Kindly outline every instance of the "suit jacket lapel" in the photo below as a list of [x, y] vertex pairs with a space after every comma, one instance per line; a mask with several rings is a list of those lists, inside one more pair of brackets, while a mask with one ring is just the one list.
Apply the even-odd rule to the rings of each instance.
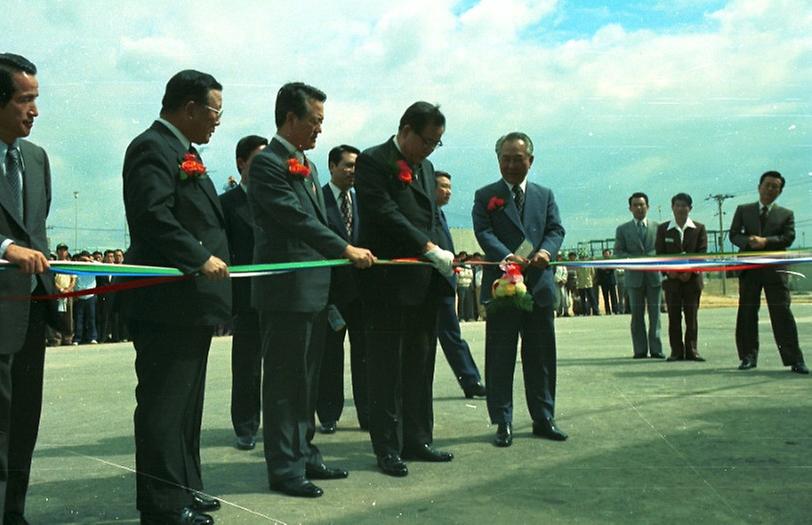
[[[339, 205], [336, 201], [329, 185], [326, 185], [323, 189], [326, 213], [328, 217], [328, 221], [338, 226], [338, 234], [345, 240], [349, 241], [346, 229], [343, 225], [343, 218], [340, 212]], [[355, 217], [353, 217], [353, 229], [355, 229]]]
[[2, 191], [0, 191], [0, 206], [2, 206], [17, 225], [22, 229], [27, 231], [22, 217], [20, 217], [16, 206], [12, 201], [10, 194], [11, 194], [11, 188], [6, 179], [2, 176], [3, 180], [0, 183], [2, 186]]
[[522, 222], [512, 193], [505, 182], [502, 180], [497, 183], [499, 186], [499, 195], [505, 202], [504, 210], [506, 214], [521, 232], [522, 231], [526, 239], [526, 231]]
[[30, 145], [25, 141], [20, 141], [24, 168], [23, 174], [24, 186], [24, 217], [23, 219], [26, 225], [33, 222], [35, 218], [44, 216], [45, 212], [36, 209], [37, 204], [41, 201], [36, 197], [44, 194], [43, 179], [42, 175], [44, 168], [40, 158], [36, 158], [31, 151]]

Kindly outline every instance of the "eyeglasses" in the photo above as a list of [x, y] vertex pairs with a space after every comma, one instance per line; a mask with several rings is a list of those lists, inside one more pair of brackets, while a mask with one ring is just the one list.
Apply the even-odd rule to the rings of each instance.
[[426, 138], [421, 135], [418, 134], [418, 137], [423, 141], [424, 145], [428, 148], [435, 149], [443, 146], [443, 144], [442, 140], [438, 140], [436, 141], [429, 139]]
[[223, 108], [218, 109], [213, 107], [206, 104], [204, 104], [204, 108], [205, 107], [211, 111], [214, 112], [215, 115], [218, 120], [222, 117], [224, 110]]

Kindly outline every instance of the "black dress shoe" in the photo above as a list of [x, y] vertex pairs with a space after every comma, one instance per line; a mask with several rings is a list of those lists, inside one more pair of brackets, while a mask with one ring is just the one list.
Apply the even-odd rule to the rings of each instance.
[[305, 478], [293, 478], [293, 479], [271, 482], [270, 485], [271, 490], [283, 493], [289, 496], [315, 498], [323, 495], [323, 490]]
[[467, 399], [471, 399], [475, 397], [486, 397], [486, 390], [485, 386], [478, 382], [471, 385], [465, 386], [463, 388], [464, 394]]
[[440, 451], [433, 448], [430, 444], [427, 443], [413, 448], [405, 448], [402, 455], [403, 459], [409, 459], [430, 462], [449, 462], [454, 458], [453, 453], [445, 451]]
[[193, 501], [192, 502], [192, 508], [198, 512], [212, 512], [220, 509], [221, 505], [219, 500], [197, 493], [192, 494]]
[[307, 478], [312, 479], [320, 480], [343, 479], [348, 477], [348, 471], [341, 469], [328, 467], [323, 463], [316, 466], [306, 465], [305, 473]]
[[256, 440], [254, 436], [237, 436], [236, 440], [234, 445], [236, 449], [241, 450], [250, 450], [254, 449], [256, 444]]
[[810, 372], [804, 361], [800, 361], [791, 366], [791, 371], [800, 374], [810, 374]]
[[665, 355], [661, 353], [653, 353], [652, 355], [651, 353], [651, 358], [658, 359], [665, 359]]
[[141, 525], [210, 525], [214, 524], [214, 519], [209, 515], [197, 512], [191, 507], [185, 507], [179, 511], [150, 513], [148, 512], [142, 512], [140, 521]]
[[565, 441], [569, 436], [559, 428], [558, 428], [554, 419], [552, 418], [533, 422], [533, 429], [532, 431], [534, 435], [557, 441]]
[[377, 456], [377, 463], [382, 472], [388, 475], [398, 477], [405, 477], [408, 473], [408, 469], [406, 465], [397, 454], [387, 454], [382, 456]]
[[681, 361], [687, 359], [683, 356], [675, 354], [671, 354], [666, 360], [668, 362]]
[[332, 421], [334, 422], [326, 422], [321, 424], [320, 428], [320, 432], [324, 434], [334, 434], [336, 431], [337, 427], [336, 422]]
[[511, 423], [500, 423], [498, 425], [496, 435], [494, 441], [494, 445], [498, 447], [507, 447], [511, 446], [513, 437], [512, 434], [512, 427]]
[[686, 355], [686, 360], [691, 361], [701, 362], [705, 362], [707, 360], [701, 356], [697, 354], [692, 354], [694, 355]]
[[753, 357], [745, 357], [741, 362], [738, 368], [740, 370], [745, 370], [755, 368], [757, 367], [757, 360]]
[[22, 514], [12, 512], [8, 512], [3, 515], [2, 525], [29, 525], [29, 523]]
[[633, 357], [633, 359], [644, 359], [647, 357], [646, 354], [634, 354]]

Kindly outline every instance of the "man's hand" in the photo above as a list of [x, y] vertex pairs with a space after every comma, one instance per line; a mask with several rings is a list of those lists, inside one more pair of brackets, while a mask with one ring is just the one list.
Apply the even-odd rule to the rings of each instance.
[[354, 245], [348, 245], [342, 255], [346, 259], [350, 260], [355, 267], [361, 269], [369, 268], [377, 261], [377, 257], [373, 255], [371, 251], [367, 249], [353, 246]]
[[550, 255], [546, 251], [540, 250], [530, 259], [529, 264], [534, 267], [544, 269], [548, 267], [550, 262]]
[[37, 274], [42, 273], [50, 268], [48, 261], [42, 253], [36, 250], [22, 247], [13, 243], [8, 245], [4, 256], [6, 260], [17, 265], [23, 273], [32, 274]]
[[527, 266], [530, 262], [527, 258], [513, 254], [511, 254], [505, 257], [504, 262], [513, 263], [518, 264], [523, 267]]
[[753, 235], [749, 237], [748, 245], [752, 248], [758, 250], [766, 248], [767, 243], [767, 238], [760, 236]]
[[206, 278], [213, 280], [219, 280], [227, 278], [229, 277], [228, 267], [224, 261], [213, 255], [206, 261], [200, 271]]
[[454, 273], [453, 267], [454, 255], [451, 251], [444, 250], [435, 245], [434, 248], [424, 253], [424, 257], [426, 257], [438, 271], [442, 275], [446, 277], [451, 277]]

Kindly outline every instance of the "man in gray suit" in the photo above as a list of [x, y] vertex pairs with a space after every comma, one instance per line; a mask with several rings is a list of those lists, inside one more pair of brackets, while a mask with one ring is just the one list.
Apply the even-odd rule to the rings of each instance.
[[[331, 278], [331, 268], [313, 268], [257, 278], [252, 283], [252, 304], [259, 312], [263, 354], [262, 397], [264, 450], [271, 489], [291, 496], [319, 498], [324, 492], [310, 480], [340, 479], [349, 476], [346, 470], [326, 466], [318, 449], [313, 444], [318, 383], [327, 326], [327, 309]], [[375, 259], [369, 250], [353, 246], [329, 228], [324, 199], [315, 166], [306, 158], [304, 151], [314, 148], [323, 121], [325, 94], [316, 88], [300, 82], [284, 84], [277, 94], [275, 116], [277, 131], [267, 148], [254, 157], [250, 169], [249, 203], [255, 223], [254, 262], [259, 263], [310, 261], [345, 258], [360, 268], [370, 267]]]
[[[45, 226], [51, 199], [50, 169], [47, 155], [43, 149], [23, 139], [29, 135], [38, 112], [36, 102], [39, 93], [35, 65], [19, 55], [0, 53], [0, 189], [0, 257], [17, 265], [19, 270], [0, 270], [0, 296], [27, 296], [53, 293], [53, 275], [43, 275], [50, 268], [46, 256], [48, 250]], [[0, 514], [5, 524], [27, 523], [23, 516], [32, 456], [38, 431], [42, 400], [42, 386], [45, 350], [45, 326], [50, 302], [0, 301]]]
[[[758, 333], [758, 313], [762, 287], [767, 301], [773, 333], [784, 365], [792, 367], [790, 371], [801, 374], [810, 374], [799, 346], [796, 322], [790, 308], [791, 300], [786, 273], [775, 267], [765, 267], [740, 272], [739, 280], [739, 304], [736, 327], [736, 341], [740, 362], [739, 370], [756, 368], [759, 348]], [[758, 188], [759, 194], [758, 202], [738, 206], [730, 228], [730, 241], [744, 251], [784, 251], [791, 245], [795, 237], [794, 215], [792, 211], [777, 205], [775, 201], [781, 193], [785, 184], [785, 178], [777, 171], [768, 171], [761, 176]]]
[[[663, 359], [660, 328], [661, 278], [660, 272], [631, 271], [626, 269], [624, 277], [631, 313], [631, 332], [635, 359], [646, 358], [647, 354], [654, 358]], [[635, 192], [629, 199], [629, 207], [634, 219], [617, 227], [614, 249], [615, 257], [624, 258], [655, 255], [655, 241], [658, 224], [646, 218], [649, 207], [649, 199], [645, 193]], [[647, 308], [649, 319], [648, 334], [645, 325], [645, 312]]]

